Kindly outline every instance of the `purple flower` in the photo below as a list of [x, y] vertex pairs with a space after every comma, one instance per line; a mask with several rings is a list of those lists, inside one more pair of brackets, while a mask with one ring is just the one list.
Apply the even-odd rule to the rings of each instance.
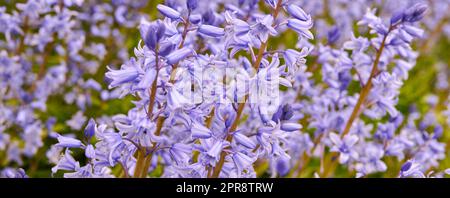
[[242, 171], [252, 166], [253, 162], [256, 161], [256, 158], [253, 158], [246, 155], [240, 152], [238, 152], [234, 154], [233, 153], [232, 158], [234, 163], [236, 167], [237, 174], [240, 175]]
[[167, 63], [172, 65], [177, 63], [181, 60], [186, 58], [194, 53], [193, 50], [187, 47], [184, 47], [184, 48], [174, 51], [166, 57], [167, 59]]
[[[133, 65], [123, 65], [122, 66], [120, 70], [115, 70], [108, 67], [108, 71], [105, 76], [113, 81], [108, 85], [110, 89], [121, 85], [127, 83], [135, 81], [139, 76], [139, 72], [137, 68]], [[129, 63], [133, 64], [133, 62]]]
[[266, 42], [269, 36], [270, 35], [274, 36], [275, 35], [278, 33], [272, 26], [273, 22], [273, 17], [270, 15], [265, 15], [264, 17], [260, 18], [257, 19], [257, 23], [252, 27], [252, 31], [262, 42]]
[[91, 118], [88, 123], [88, 124], [85, 129], [84, 132], [84, 136], [89, 140], [95, 135], [96, 125], [95, 120]]
[[352, 157], [354, 159], [358, 157], [358, 153], [354, 150], [354, 146], [357, 142], [358, 141], [358, 137], [354, 135], [347, 135], [342, 139], [335, 133], [330, 133], [329, 137], [333, 145], [331, 149], [331, 151], [340, 153], [339, 157], [339, 161], [342, 165], [343, 164], [347, 163]]
[[188, 9], [192, 11], [193, 10], [195, 10], [198, 6], [198, 0], [188, 0], [186, 1], [187, 7]]
[[249, 138], [243, 134], [238, 131], [234, 132], [233, 136], [236, 141], [240, 144], [247, 148], [252, 149], [256, 148], [256, 144]]
[[179, 12], [170, 7], [160, 4], [158, 4], [157, 7], [158, 11], [162, 14], [167, 17], [175, 20], [180, 19], [181, 15]]
[[306, 21], [311, 20], [311, 16], [307, 14], [306, 14], [304, 10], [298, 6], [294, 4], [289, 4], [286, 8], [287, 12], [293, 16], [295, 18], [302, 21]]
[[215, 37], [215, 38], [223, 36], [225, 33], [223, 28], [221, 28], [209, 25], [201, 25], [197, 31], [203, 34], [211, 37]]
[[401, 166], [401, 169], [399, 175], [400, 178], [411, 177], [421, 178], [425, 178], [425, 174], [422, 171], [422, 166], [414, 160], [409, 160]]
[[280, 128], [285, 131], [290, 132], [297, 131], [301, 129], [302, 127], [302, 125], [297, 123], [284, 122], [282, 123]]
[[58, 135], [57, 140], [58, 138], [58, 144], [57, 142], [56, 146], [68, 148], [79, 148], [84, 147], [84, 146], [80, 140], [74, 138], [62, 136], [63, 135]]
[[86, 147], [85, 152], [85, 156], [90, 159], [94, 159], [95, 157], [95, 151], [94, 147], [90, 144]]
[[299, 19], [288, 19], [288, 21], [287, 26], [295, 31], [304, 37], [305, 37], [309, 39], [314, 39], [314, 37], [312, 33], [308, 30], [312, 28], [313, 24], [311, 20], [307, 21], [297, 20]]
[[209, 138], [213, 135], [212, 134], [211, 130], [210, 130], [201, 124], [197, 122], [194, 121], [192, 124], [191, 129], [192, 138], [203, 138], [201, 139]]
[[408, 22], [416, 22], [420, 20], [424, 17], [425, 13], [428, 8], [429, 7], [425, 4], [421, 3], [417, 3], [410, 8], [406, 10], [403, 14], [403, 21]]
[[28, 177], [23, 169], [21, 168], [17, 169], [7, 168], [0, 172], [0, 178], [28, 178]]
[[70, 151], [67, 148], [65, 152], [65, 153], [62, 157], [57, 164], [57, 165], [52, 168], [52, 172], [53, 174], [57, 172], [59, 170], [75, 171], [79, 169], [80, 167], [79, 162], [75, 160], [72, 156]]
[[148, 29], [146, 31], [142, 31], [141, 33], [145, 44], [149, 49], [154, 50], [155, 50], [157, 44], [161, 39], [164, 36], [166, 28], [165, 26], [161, 21], [157, 21], [148, 25]]

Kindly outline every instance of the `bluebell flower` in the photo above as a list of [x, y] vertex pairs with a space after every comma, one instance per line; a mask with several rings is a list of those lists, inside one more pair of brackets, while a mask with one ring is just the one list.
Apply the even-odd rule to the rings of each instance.
[[402, 12], [397, 12], [392, 15], [390, 19], [390, 24], [393, 25], [394, 25], [402, 21], [404, 17], [404, 12], [400, 11]]
[[265, 0], [265, 2], [271, 6], [273, 8], [275, 8], [278, 2], [278, 0]]
[[284, 176], [288, 174], [291, 168], [290, 162], [290, 158], [289, 158], [285, 156], [280, 156], [280, 157], [276, 159], [276, 165], [275, 165], [277, 173], [281, 176]]
[[296, 73], [299, 69], [302, 66], [306, 64], [306, 60], [305, 57], [309, 54], [310, 50], [310, 49], [307, 48], [303, 48], [300, 52], [297, 51], [292, 49], [288, 49], [284, 51], [283, 56], [287, 66], [288, 66], [288, 71], [292, 73]]
[[132, 61], [128, 64], [132, 64], [130, 65], [122, 65], [121, 69], [119, 70], [115, 70], [108, 67], [108, 71], [105, 76], [113, 81], [109, 84], [109, 88], [113, 88], [121, 85], [127, 83], [135, 81], [139, 76], [140, 70], [135, 66], [133, 61]]
[[239, 37], [244, 35], [248, 33], [250, 30], [250, 26], [247, 22], [235, 17], [233, 17], [231, 13], [227, 11], [226, 13], [225, 11], [225, 19], [227, 23], [230, 27], [235, 35]]
[[198, 6], [198, 0], [188, 0], [186, 1], [187, 7], [188, 9], [192, 11], [193, 10], [195, 10]]
[[393, 138], [395, 134], [395, 127], [392, 123], [388, 123], [386, 124], [382, 124], [378, 125], [378, 129], [375, 133], [374, 137], [383, 141], [389, 140]]
[[84, 136], [89, 140], [95, 135], [96, 125], [95, 120], [91, 118], [88, 123], [84, 131]]
[[275, 36], [278, 32], [272, 27], [273, 23], [273, 17], [270, 15], [266, 15], [260, 18], [257, 18], [257, 23], [254, 25], [253, 25], [251, 29], [253, 34], [255, 34], [262, 42], [266, 42], [269, 36], [270, 35]]
[[298, 6], [294, 4], [289, 4], [286, 8], [287, 12], [295, 18], [302, 21], [306, 21], [311, 20], [311, 16], [307, 14], [306, 13], [303, 9]]
[[302, 127], [302, 125], [297, 123], [287, 122], [283, 122], [281, 125], [280, 129], [285, 130], [283, 131], [291, 132], [300, 130]]
[[174, 51], [166, 57], [167, 59], [167, 63], [170, 64], [175, 64], [189, 56], [193, 54], [194, 53], [193, 50], [188, 47], [184, 47], [184, 48]]
[[25, 172], [22, 168], [16, 169], [10, 168], [6, 168], [0, 172], [0, 178], [28, 178], [27, 174]]
[[153, 50], [155, 50], [157, 44], [161, 39], [164, 36], [166, 29], [165, 25], [161, 21], [157, 21], [148, 25], [148, 29], [146, 31], [142, 30], [141, 31], [142, 37], [146, 46], [150, 49]]
[[58, 144], [57, 142], [56, 146], [68, 148], [79, 148], [84, 147], [83, 143], [79, 140], [71, 137], [67, 137], [60, 135], [56, 138], [58, 139]]
[[233, 135], [234, 139], [237, 142], [247, 148], [252, 149], [256, 148], [256, 144], [249, 138], [245, 135], [238, 131], [235, 131]]
[[282, 144], [287, 144], [288, 133], [280, 129], [280, 125], [279, 123], [274, 126], [267, 126], [259, 128], [258, 131], [256, 138], [258, 142], [260, 145], [260, 149], [264, 155], [271, 156], [278, 156], [287, 155], [286, 151], [287, 150], [279, 145]]
[[201, 22], [202, 20], [202, 15], [198, 14], [191, 14], [189, 17], [189, 21], [194, 24], [197, 24]]
[[312, 33], [311, 33], [309, 29], [311, 29], [313, 25], [312, 21], [311, 20], [307, 21], [304, 21], [296, 19], [288, 19], [288, 21], [287, 26], [292, 29], [298, 33], [302, 36], [308, 39], [314, 39], [314, 37]]
[[192, 153], [192, 148], [191, 146], [186, 144], [176, 143], [170, 149], [170, 153], [175, 162], [179, 165], [183, 165], [188, 164], [189, 160], [190, 160], [190, 156]]
[[334, 44], [341, 36], [341, 31], [339, 27], [335, 26], [329, 31], [328, 30], [327, 36], [328, 44]]
[[199, 25], [198, 32], [199, 32], [205, 35], [212, 37], [220, 37], [224, 35], [225, 33], [223, 28], [221, 28], [209, 25], [201, 25], [200, 27]]
[[450, 175], [450, 169], [446, 169], [445, 172], [445, 174]]
[[70, 151], [67, 148], [64, 154], [61, 158], [57, 164], [57, 165], [52, 168], [52, 172], [53, 174], [55, 173], [59, 170], [75, 171], [79, 169], [80, 167], [79, 162], [75, 160], [72, 156]]
[[256, 160], [256, 158], [252, 157], [250, 157], [240, 152], [237, 152], [232, 155], [232, 157], [233, 161], [236, 167], [237, 174], [240, 175], [243, 170], [247, 169], [247, 168], [252, 166], [252, 165]]
[[88, 144], [85, 150], [85, 156], [90, 159], [96, 158], [95, 157], [95, 150], [93, 146], [94, 145], [89, 144], [89, 146]]
[[158, 11], [165, 16], [172, 19], [176, 20], [181, 18], [181, 14], [177, 11], [170, 7], [160, 4], [158, 4], [157, 7]]
[[211, 130], [207, 128], [201, 124], [195, 121], [192, 123], [191, 130], [192, 138], [209, 138], [213, 135], [212, 134]]
[[411, 160], [409, 160], [401, 166], [401, 169], [399, 175], [400, 178], [411, 177], [421, 178], [425, 178], [425, 174], [422, 171], [422, 166], [413, 159]]
[[225, 145], [224, 146], [224, 142], [219, 140], [220, 141], [215, 141], [215, 142], [211, 147], [207, 153], [208, 156], [214, 159], [218, 160], [219, 157], [221, 152]]
[[358, 153], [355, 151], [354, 146], [357, 142], [359, 138], [357, 136], [353, 135], [347, 135], [342, 139], [335, 133], [330, 133], [329, 138], [330, 136], [330, 139], [333, 144], [331, 151], [340, 153], [339, 157], [339, 161], [342, 165], [343, 164], [347, 163], [350, 159], [354, 159], [358, 158]]
[[24, 3], [17, 3], [16, 5], [17, 9], [21, 10], [24, 14], [31, 18], [38, 18], [39, 14], [42, 12], [43, 8], [43, 3], [37, 1], [33, 1], [31, 0]]
[[156, 73], [157, 73], [155, 68], [149, 68], [145, 73], [140, 81], [137, 85], [137, 88], [140, 89], [144, 90], [150, 88], [152, 84], [156, 78]]
[[359, 163], [361, 163], [364, 168], [365, 172], [365, 174], [369, 174], [377, 172], [383, 172], [387, 170], [387, 165], [381, 160], [385, 153], [381, 145], [371, 144], [370, 143], [366, 145], [365, 146], [362, 150], [363, 153], [361, 153]]
[[408, 9], [403, 13], [403, 17], [402, 20], [406, 22], [416, 22], [422, 19], [423, 18], [428, 7], [426, 4], [421, 3], [417, 3]]
[[66, 121], [67, 125], [71, 127], [72, 129], [76, 130], [80, 130], [86, 121], [87, 118], [84, 116], [82, 111], [78, 111], [76, 114], [74, 114], [70, 120]]
[[344, 43], [344, 48], [347, 49], [355, 51], [362, 52], [366, 50], [370, 45], [370, 43], [368, 39], [363, 37], [360, 37], [356, 38], [352, 33], [351, 37], [351, 41], [348, 41]]

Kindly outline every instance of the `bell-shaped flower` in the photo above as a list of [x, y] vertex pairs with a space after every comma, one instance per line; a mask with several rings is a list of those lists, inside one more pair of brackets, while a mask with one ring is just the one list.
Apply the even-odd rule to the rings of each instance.
[[246, 136], [243, 134], [239, 132], [241, 131], [237, 131], [233, 133], [234, 140], [240, 144], [247, 148], [252, 149], [256, 148], [256, 143]]
[[85, 150], [85, 156], [90, 159], [94, 159], [95, 157], [95, 150], [93, 146], [94, 145], [89, 144], [89, 146], [88, 144]]
[[307, 14], [306, 13], [303, 9], [298, 6], [294, 4], [289, 4], [286, 8], [287, 12], [295, 18], [302, 21], [306, 21], [311, 20], [311, 16]]
[[51, 169], [53, 174], [57, 172], [59, 170], [75, 171], [79, 169], [80, 167], [79, 162], [74, 159], [70, 153], [70, 150], [66, 149], [65, 153], [61, 159], [59, 161], [56, 166], [55, 166]]
[[311, 29], [313, 25], [312, 21], [311, 20], [307, 21], [304, 21], [296, 19], [288, 19], [288, 21], [287, 26], [298, 33], [302, 36], [308, 39], [314, 39], [314, 37], [312, 33], [311, 33], [309, 29]]
[[240, 152], [237, 152], [233, 154], [232, 158], [235, 165], [236, 169], [238, 175], [241, 175], [242, 171], [252, 166], [252, 165], [256, 160], [256, 158], [254, 157], [250, 157], [245, 154], [244, 154]]
[[184, 47], [184, 48], [176, 50], [171, 53], [166, 57], [167, 61], [167, 63], [172, 65], [177, 63], [181, 60], [186, 58], [194, 53], [192, 49], [188, 47]]
[[158, 11], [165, 16], [172, 19], [176, 20], [181, 18], [181, 14], [179, 12], [172, 8], [161, 4], [158, 4], [157, 7]]
[[198, 28], [198, 32], [207, 36], [212, 37], [218, 38], [219, 37], [224, 36], [225, 32], [223, 28], [216, 27], [211, 25], [202, 25]]
[[340, 153], [339, 157], [339, 161], [342, 165], [343, 164], [347, 163], [350, 159], [352, 157], [357, 157], [357, 154], [353, 147], [356, 143], [358, 141], [358, 137], [355, 135], [347, 135], [342, 139], [341, 140], [340, 136], [335, 133], [330, 133], [329, 137], [334, 146], [330, 147], [332, 152], [338, 152]]
[[199, 138], [203, 139], [210, 138], [212, 135], [212, 131], [203, 125], [195, 121], [192, 124], [191, 128], [191, 132], [192, 138]]
[[79, 148], [84, 147], [83, 143], [79, 140], [74, 138], [62, 136], [63, 135], [58, 135], [57, 139], [58, 141], [58, 142], [55, 146], [67, 148]]

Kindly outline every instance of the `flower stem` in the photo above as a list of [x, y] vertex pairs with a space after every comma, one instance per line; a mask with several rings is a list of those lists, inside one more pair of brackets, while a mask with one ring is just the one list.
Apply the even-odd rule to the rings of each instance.
[[[147, 175], [153, 155], [157, 144], [154, 144], [149, 154], [148, 155], [145, 148], [138, 153], [138, 158], [136, 164], [137, 169], [135, 171], [134, 177], [139, 177], [143, 178]], [[157, 87], [156, 78], [152, 85], [149, 108], [148, 113], [149, 111], [149, 119], [151, 119], [153, 110], [154, 103], [156, 96], [156, 91]], [[177, 48], [179, 49], [183, 48], [189, 29], [190, 23], [188, 19], [190, 14], [189, 12], [186, 22], [184, 24], [184, 29], [182, 35], [182, 40], [180, 46]], [[156, 137], [160, 135], [164, 122], [166, 118], [161, 116], [157, 120], [157, 124], [155, 133]], [[174, 64], [172, 69], [172, 73], [174, 74], [179, 64]], [[170, 81], [172, 84], [175, 80], [173, 75], [171, 75]], [[158, 60], [157, 61], [158, 64]]]
[[25, 16], [24, 21], [23, 31], [24, 35], [23, 36], [20, 40], [19, 46], [18, 46], [16, 50], [16, 54], [19, 55], [24, 51], [25, 47], [25, 39], [29, 28], [28, 21], [29, 21], [28, 16]]
[[[243, 112], [246, 102], [248, 98], [248, 95], [246, 95], [243, 102], [239, 104], [236, 117], [226, 137], [226, 141], [231, 142], [233, 138], [233, 137], [230, 132], [232, 132], [236, 130]], [[225, 158], [228, 152], [222, 151], [218, 162], [214, 169], [212, 174], [211, 177], [214, 178], [218, 178], [225, 162]], [[261, 44], [260, 48], [258, 52], [258, 55], [253, 65], [253, 66], [257, 72], [261, 63], [263, 57], [265, 53], [268, 42], [268, 40]], [[282, 0], [279, 0], [274, 10], [273, 17], [274, 24], [281, 8]]]
[[360, 92], [360, 94], [357, 102], [355, 106], [349, 119], [346, 124], [343, 132], [340, 137], [344, 137], [347, 133], [348, 134], [350, 130], [355, 119], [359, 117], [359, 113], [361, 109], [362, 104], [364, 103], [369, 94], [373, 84], [372, 85], [372, 80], [378, 73], [378, 66], [382, 53], [384, 49], [387, 36], [392, 29], [392, 26], [389, 31], [384, 37], [381, 44], [379, 49], [377, 51], [376, 57], [374, 62], [372, 68], [369, 78]]
[[[243, 102], [239, 104], [239, 106], [237, 110], [237, 114], [235, 119], [231, 127], [230, 128], [229, 132], [231, 132], [235, 131], [237, 129], [238, 123], [242, 114], [243, 110], [245, 106], [248, 95], [246, 95]], [[224, 164], [227, 153], [224, 151], [222, 151], [220, 157], [219, 161], [214, 169], [212, 174], [211, 177], [216, 178], [218, 177]], [[231, 142], [233, 137], [230, 133], [228, 133], [226, 137], [226, 141]]]
[[[309, 163], [311, 159], [311, 156], [309, 156], [306, 150], [303, 153], [301, 160], [298, 160], [298, 161], [295, 166], [297, 168], [292, 170], [289, 174], [290, 178], [297, 170], [296, 178], [300, 177], [302, 172], [304, 169]], [[324, 134], [326, 133], [322, 133], [316, 138], [315, 139], [313, 143], [314, 144], [311, 150], [311, 152], [314, 152], [320, 143], [322, 139], [325, 135]]]
[[148, 118], [151, 119], [152, 119], [153, 115], [153, 109], [155, 101], [157, 89], [157, 81], [159, 73], [159, 49], [158, 45], [155, 50], [155, 57], [156, 73], [154, 81], [153, 81], [151, 89], [149, 89], [150, 99], [148, 109]]
[[[370, 91], [373, 85], [371, 80], [379, 73], [378, 67], [380, 60], [382, 54], [385, 47], [387, 37], [391, 31], [396, 27], [394, 26], [390, 26], [389, 30], [384, 36], [379, 48], [377, 51], [376, 55], [369, 78], [361, 90], [356, 105], [355, 105], [351, 114], [345, 126], [344, 130], [341, 135], [341, 139], [342, 138], [349, 133], [354, 121], [359, 118], [360, 112], [364, 109], [361, 108], [363, 104], [366, 100], [370, 93]], [[323, 176], [327, 178], [329, 174], [334, 171], [337, 165], [337, 160], [336, 160], [339, 155], [338, 153], [330, 153], [331, 156], [328, 156], [329, 162], [324, 165], [324, 169]]]
[[[48, 65], [49, 58], [51, 54], [53, 49], [56, 42], [57, 36], [56, 31], [53, 35], [53, 41], [47, 44], [44, 49], [43, 59], [41, 64], [39, 66], [39, 70], [38, 72], [36, 81], [38, 81], [42, 79], [44, 77], [46, 69], [47, 63]], [[37, 83], [35, 82], [31, 85], [30, 90], [30, 92], [34, 92], [37, 87]]]
[[[150, 153], [148, 155], [145, 151], [144, 156], [144, 160], [143, 168], [141, 172], [139, 177], [144, 178], [145, 178], [148, 173], [148, 172], [152, 158], [157, 146], [157, 144], [154, 144], [151, 149]], [[157, 136], [159, 136], [161, 132], [162, 127], [165, 120], [165, 118], [161, 117], [159, 117], [157, 121], [157, 128], [155, 134]]]

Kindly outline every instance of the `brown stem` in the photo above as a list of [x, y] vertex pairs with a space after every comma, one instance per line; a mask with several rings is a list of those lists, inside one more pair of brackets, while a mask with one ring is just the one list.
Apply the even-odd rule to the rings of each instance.
[[125, 165], [121, 163], [118, 164], [120, 165], [122, 170], [121, 173], [120, 177], [123, 178], [128, 178], [130, 177], [128, 173], [128, 171]]
[[141, 172], [142, 172], [143, 163], [142, 163], [144, 159], [144, 155], [145, 151], [141, 149], [138, 149], [137, 158], [135, 169], [133, 177], [139, 177]]
[[[153, 156], [153, 153], [156, 148], [156, 144], [151, 148], [151, 152], [147, 155], [145, 154], [146, 152], [144, 147], [144, 152], [142, 152], [144, 156], [141, 158], [139, 158], [139, 153], [138, 156], [137, 165], [135, 165], [141, 169], [137, 170], [137, 168], [134, 175], [136, 177], [144, 177], [147, 175], [151, 160]], [[188, 13], [188, 16], [185, 23], [184, 24], [184, 29], [182, 35], [182, 40], [180, 46], [177, 48], [179, 49], [183, 48], [190, 24], [189, 20], [188, 20], [190, 13]], [[149, 115], [152, 115], [153, 108], [154, 104], [156, 90], [157, 86], [156, 85], [155, 80], [152, 86], [151, 97], [150, 101], [151, 108], [149, 105]], [[163, 125], [166, 118], [164, 117], [158, 117], [157, 122], [157, 127], [155, 133], [156, 136], [159, 136], [161, 132], [162, 128]], [[174, 75], [175, 71], [178, 66], [178, 64], [174, 64], [172, 70], [172, 74], [170, 80], [172, 84], [175, 80]], [[153, 117], [151, 116], [148, 118]]]
[[[229, 130], [229, 132], [231, 132], [235, 131], [237, 129], [238, 123], [242, 114], [243, 110], [245, 106], [248, 95], [246, 95], [243, 102], [239, 104], [236, 117], [232, 125]], [[227, 153], [224, 151], [222, 151], [220, 157], [219, 161], [216, 167], [214, 168], [212, 176], [213, 178], [217, 178], [219, 175], [224, 164]], [[228, 133], [226, 137], [226, 141], [231, 142], [233, 137], [230, 133]]]
[[[248, 99], [248, 95], [246, 95], [243, 102], [239, 104], [236, 117], [229, 131], [230, 132], [232, 132], [236, 130], [241, 116], [247, 100]], [[216, 166], [213, 171], [212, 177], [214, 178], [218, 178], [225, 162], [225, 158], [227, 154], [225, 151], [222, 151], [220, 157], [220, 158]], [[261, 44], [260, 49], [259, 49], [257, 58], [254, 63], [253, 67], [254, 67], [256, 71], [258, 70], [260, 65], [268, 43], [268, 41], [266, 41]], [[281, 5], [282, 1], [278, 1], [278, 2], [274, 11], [273, 16], [273, 21], [275, 22], [281, 8]], [[229, 133], [228, 133], [226, 137], [226, 141], [231, 142], [233, 138], [233, 136]]]
[[148, 118], [151, 119], [152, 119], [153, 115], [153, 109], [155, 101], [157, 89], [157, 82], [159, 71], [159, 52], [158, 45], [155, 50], [155, 57], [156, 73], [155, 78], [152, 84], [151, 89], [149, 89], [150, 99], [148, 109]]
[[447, 21], [450, 19], [447, 17], [443, 17], [438, 24], [437, 24], [428, 37], [428, 39], [426, 39], [422, 47], [421, 46], [420, 54], [428, 53], [428, 52], [430, 48], [442, 33], [442, 30], [447, 23]]
[[[354, 121], [358, 118], [360, 113], [363, 109], [361, 108], [363, 104], [368, 96], [372, 87], [372, 80], [378, 73], [378, 65], [385, 46], [385, 41], [386, 43], [387, 36], [395, 27], [396, 26], [391, 26], [388, 31], [384, 36], [379, 49], [377, 51], [376, 55], [369, 78], [360, 92], [358, 100], [352, 112], [350, 117], [345, 126], [344, 130], [341, 135], [341, 139], [342, 138], [347, 134], [348, 134], [351, 128]], [[327, 165], [325, 165], [325, 169], [323, 175], [323, 176], [327, 177], [330, 172], [333, 172], [337, 165], [337, 161], [336, 158], [340, 155], [337, 153], [331, 153], [330, 159], [330, 163], [327, 163]]]
[[[139, 177], [144, 178], [145, 178], [148, 173], [148, 169], [149, 169], [153, 154], [157, 148], [157, 144], [154, 144], [151, 149], [149, 154], [144, 153], [145, 156], [143, 161], [144, 161], [143, 167]], [[163, 117], [159, 117], [157, 121], [157, 128], [155, 134], [157, 136], [159, 136], [161, 133], [162, 127], [165, 120], [165, 118]]]
[[24, 21], [23, 31], [24, 35], [23, 36], [20, 40], [20, 42], [18, 48], [16, 50], [16, 54], [19, 55], [24, 51], [25, 47], [25, 39], [29, 28], [28, 21], [29, 21], [28, 16], [25, 16]]
[[[49, 58], [56, 42], [57, 37], [56, 32], [53, 35], [53, 39], [55, 40], [51, 42], [45, 46], [44, 51], [43, 58], [42, 62], [39, 67], [39, 71], [38, 72], [36, 81], [38, 81], [42, 79], [44, 77], [46, 69], [46, 65], [48, 64]], [[35, 91], [37, 84], [35, 83], [33, 83], [30, 88], [30, 92], [31, 92]]]
[[[298, 171], [296, 175], [296, 177], [299, 177], [304, 169], [309, 163], [311, 159], [311, 158], [307, 153], [307, 151], [304, 151], [302, 157], [302, 159], [298, 161], [295, 167], [297, 167], [297, 169], [295, 169], [288, 175], [291, 175], [292, 176], [296, 170]], [[324, 136], [325, 136], [324, 133], [322, 133], [314, 140], [313, 144], [314, 144], [311, 150], [311, 152], [315, 152], [314, 151], [317, 147], [321, 141]]]
[[215, 112], [215, 108], [213, 107], [207, 119], [206, 120], [206, 127], [209, 128], [211, 127], [212, 122]]

